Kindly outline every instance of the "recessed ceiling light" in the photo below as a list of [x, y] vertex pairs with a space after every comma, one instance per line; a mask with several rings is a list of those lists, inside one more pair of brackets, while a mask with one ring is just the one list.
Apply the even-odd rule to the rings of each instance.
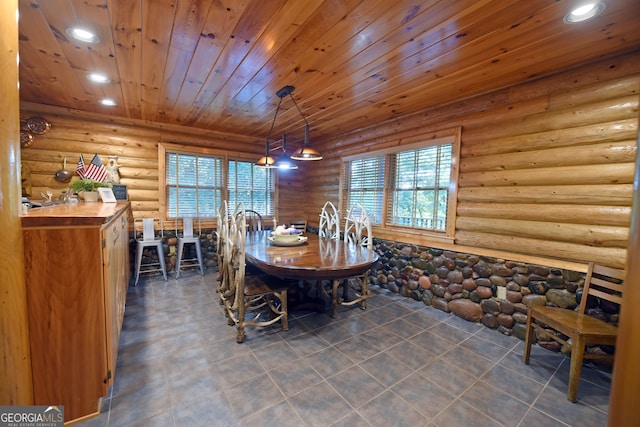
[[605, 3], [601, 1], [595, 2], [586, 3], [570, 11], [564, 18], [564, 22], [569, 23], [575, 23], [584, 21], [592, 18], [598, 15], [603, 11], [605, 7]]
[[88, 79], [96, 83], [105, 83], [109, 82], [109, 80], [107, 76], [103, 74], [99, 73], [91, 73], [87, 75]]
[[105, 106], [115, 106], [117, 105], [115, 101], [113, 99], [105, 98], [100, 101], [101, 104]]
[[93, 33], [85, 29], [76, 27], [67, 29], [67, 34], [77, 40], [89, 43], [98, 43], [98, 37]]

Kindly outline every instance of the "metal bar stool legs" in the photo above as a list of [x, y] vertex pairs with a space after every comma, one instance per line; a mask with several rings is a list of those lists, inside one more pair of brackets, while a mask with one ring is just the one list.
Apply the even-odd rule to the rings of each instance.
[[187, 239], [183, 238], [179, 238], [178, 241], [177, 253], [176, 268], [176, 279], [179, 278], [182, 260], [184, 249], [184, 245], [189, 243], [193, 243], [195, 247], [196, 255], [198, 264], [200, 269], [201, 275], [204, 275], [204, 272], [201, 247], [199, 241], [194, 241]]
[[134, 286], [137, 286], [142, 265], [142, 260], [144, 248], [152, 246], [156, 248], [158, 256], [158, 261], [165, 281], [167, 281], [167, 277], [166, 268], [163, 250], [162, 246], [162, 242], [155, 243], [143, 242], [137, 242], [136, 261], [136, 278]]
[[[190, 243], [194, 244], [196, 253], [196, 259], [191, 259], [187, 261], [197, 261], [199, 267], [202, 275], [204, 275], [203, 261], [199, 234], [198, 236], [194, 235], [193, 228], [193, 218], [189, 217], [182, 218], [183, 228], [183, 236], [178, 238], [176, 268], [176, 274], [175, 278], [178, 279], [180, 274], [181, 265], [183, 261], [184, 245]], [[198, 226], [200, 229], [200, 223], [198, 218]], [[177, 229], [175, 234], [178, 234]]]
[[155, 247], [157, 251], [158, 263], [154, 263], [149, 265], [158, 265], [161, 267], [159, 268], [147, 270], [144, 272], [161, 271], [166, 282], [167, 277], [162, 238], [156, 238], [155, 233], [155, 224], [158, 222], [161, 235], [163, 236], [163, 227], [161, 219], [157, 218], [138, 218], [134, 220], [134, 230], [142, 229], [142, 238], [136, 238], [136, 279], [134, 285], [135, 287], [137, 285], [141, 271], [142, 264], [143, 252], [145, 247]]

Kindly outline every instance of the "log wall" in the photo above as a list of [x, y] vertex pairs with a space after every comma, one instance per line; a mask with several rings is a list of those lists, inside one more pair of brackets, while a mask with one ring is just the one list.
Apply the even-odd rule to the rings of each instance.
[[40, 200], [40, 192], [51, 190], [55, 197], [67, 188], [67, 184], [57, 182], [54, 178], [55, 172], [63, 167], [63, 159], [67, 157], [67, 169], [74, 172], [74, 179], [78, 179], [75, 171], [80, 152], [84, 157], [85, 163], [89, 164], [94, 154], [98, 153], [105, 167], [109, 156], [118, 156], [120, 184], [126, 185], [135, 218], [160, 216], [159, 198], [161, 181], [159, 176], [158, 143], [169, 143], [212, 148], [251, 158], [258, 158], [264, 146], [254, 138], [207, 131], [185, 127], [156, 124], [133, 120], [122, 120], [100, 115], [89, 115], [36, 104], [23, 104], [21, 110], [21, 121], [33, 116], [41, 116], [51, 123], [51, 128], [47, 134], [34, 136], [33, 144], [28, 148], [22, 150], [22, 166], [30, 169], [31, 193], [33, 199]]
[[[340, 156], [355, 150], [371, 149], [415, 139], [418, 135], [461, 126], [462, 136], [455, 244], [434, 242], [419, 233], [399, 235], [383, 229], [374, 230], [374, 235], [386, 239], [473, 253], [501, 256], [527, 261], [541, 257], [584, 262], [592, 260], [618, 267], [624, 267], [628, 239], [635, 160], [640, 78], [640, 55], [635, 52], [530, 82], [364, 129], [312, 144], [326, 156], [322, 161], [301, 163], [298, 171], [279, 172], [277, 217], [279, 222], [301, 218], [317, 226], [320, 210], [326, 200], [339, 203]], [[51, 189], [56, 195], [66, 187], [55, 181], [54, 176], [66, 155], [68, 168], [74, 170], [79, 154], [83, 153], [87, 163], [97, 151], [105, 164], [109, 155], [117, 155], [122, 184], [127, 185], [135, 217], [158, 216], [159, 209], [158, 143], [167, 142], [214, 148], [259, 157], [263, 143], [254, 138], [132, 120], [121, 120], [102, 115], [86, 114], [33, 104], [22, 104], [21, 120], [40, 114], [53, 124], [49, 134], [36, 136], [32, 147], [22, 150], [23, 167], [31, 169], [32, 194]]]
[[421, 235], [391, 234], [383, 229], [374, 230], [374, 235], [387, 239], [474, 253], [495, 255], [517, 253], [524, 262], [536, 256], [584, 262], [592, 260], [618, 267], [624, 267], [628, 241], [638, 129], [638, 107], [640, 83], [640, 55], [636, 52], [488, 94], [340, 136], [314, 146], [326, 155], [322, 168], [310, 169], [304, 176], [309, 197], [304, 214], [317, 226], [317, 214], [326, 200], [339, 204], [339, 157], [353, 150], [372, 150], [392, 142], [399, 143], [421, 134], [458, 126], [462, 126], [460, 166], [455, 245], [436, 243]]

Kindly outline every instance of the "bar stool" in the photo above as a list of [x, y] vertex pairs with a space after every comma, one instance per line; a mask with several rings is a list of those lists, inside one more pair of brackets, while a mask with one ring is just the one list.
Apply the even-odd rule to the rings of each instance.
[[[138, 281], [141, 271], [143, 252], [146, 247], [155, 247], [157, 252], [158, 259], [158, 263], [149, 263], [144, 265], [150, 267], [159, 266], [159, 268], [146, 269], [142, 272], [145, 273], [161, 271], [163, 274], [165, 282], [167, 279], [166, 268], [165, 264], [164, 253], [162, 244], [163, 230], [162, 220], [159, 218], [136, 218], [134, 221], [134, 233], [137, 232], [138, 228], [137, 224], [141, 224], [142, 230], [142, 238], [136, 238], [137, 247], [136, 248], [136, 278], [134, 286], [137, 286]], [[158, 222], [161, 235], [161, 238], [156, 238], [155, 233], [155, 223]]]
[[[180, 275], [181, 262], [189, 262], [188, 266], [199, 265], [202, 276], [204, 273], [203, 264], [200, 241], [200, 235], [194, 236], [193, 229], [193, 217], [186, 217], [182, 218], [183, 230], [183, 234], [181, 237], [177, 237], [178, 240], [176, 268], [176, 279], [178, 279]], [[185, 244], [190, 244], [194, 244], [197, 258], [193, 259], [182, 259]], [[200, 224], [199, 219], [197, 224]], [[194, 262], [197, 261], [197, 264]]]

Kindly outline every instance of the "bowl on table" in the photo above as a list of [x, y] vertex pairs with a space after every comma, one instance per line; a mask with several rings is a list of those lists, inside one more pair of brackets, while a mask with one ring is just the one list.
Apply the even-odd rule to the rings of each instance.
[[276, 241], [280, 242], [287, 243], [295, 242], [299, 240], [301, 235], [301, 231], [293, 228], [285, 228], [282, 226], [278, 226], [272, 234], [272, 238]]
[[275, 241], [282, 242], [295, 242], [299, 240], [300, 236], [299, 234], [291, 234], [287, 235], [283, 234], [275, 234], [272, 236]]

